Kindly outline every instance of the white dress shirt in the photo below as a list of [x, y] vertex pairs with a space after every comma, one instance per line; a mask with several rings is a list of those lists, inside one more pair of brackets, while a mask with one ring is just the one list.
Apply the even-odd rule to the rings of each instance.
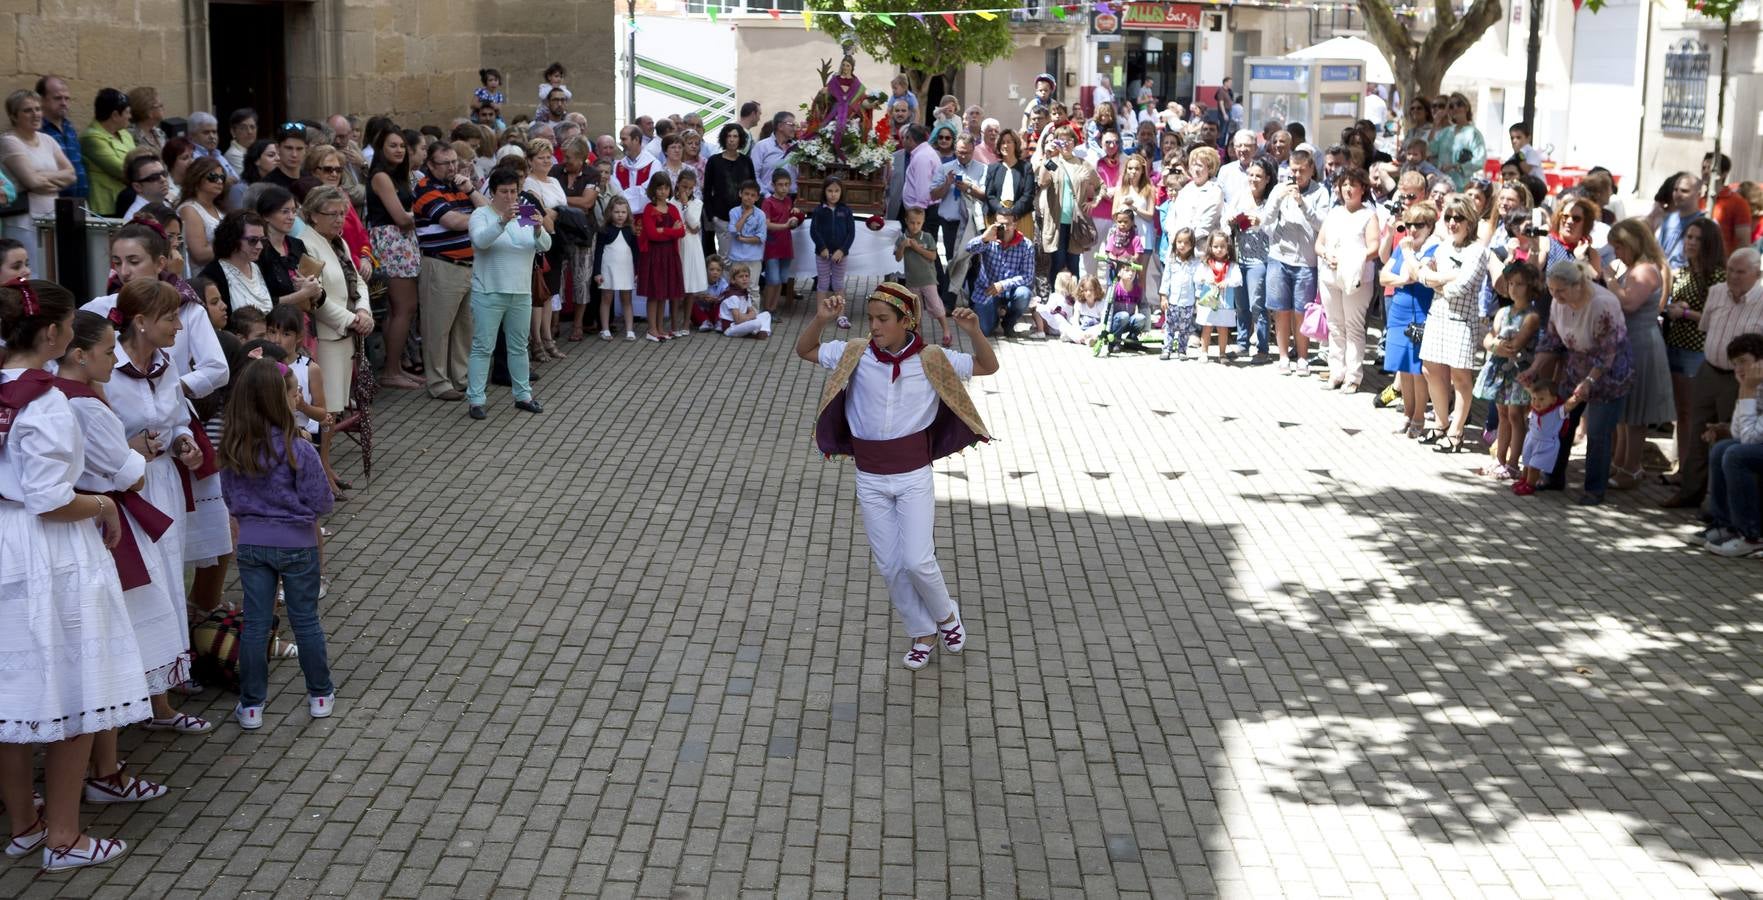
[[[940, 400], [924, 373], [922, 359], [918, 354], [902, 362], [900, 378], [892, 379], [893, 365], [877, 360], [872, 349], [866, 348], [847, 386], [846, 414], [853, 437], [864, 440], [890, 440], [914, 434], [929, 428], [938, 413]], [[818, 362], [830, 371], [837, 366], [847, 346], [847, 341], [830, 341], [820, 345]], [[973, 356], [952, 350], [944, 351], [958, 376], [965, 382], [973, 375]]]

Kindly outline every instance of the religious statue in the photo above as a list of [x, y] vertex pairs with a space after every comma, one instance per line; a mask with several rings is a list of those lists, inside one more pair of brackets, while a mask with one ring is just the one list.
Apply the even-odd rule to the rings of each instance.
[[842, 160], [845, 156], [842, 141], [850, 118], [858, 112], [857, 103], [863, 96], [863, 84], [854, 74], [855, 62], [853, 57], [848, 52], [840, 62], [838, 73], [827, 82], [825, 92], [831, 103], [826, 119], [833, 124], [832, 146], [837, 157]]

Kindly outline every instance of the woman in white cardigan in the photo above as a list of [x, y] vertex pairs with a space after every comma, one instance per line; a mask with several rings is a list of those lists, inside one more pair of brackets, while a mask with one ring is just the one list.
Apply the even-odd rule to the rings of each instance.
[[[318, 275], [323, 292], [312, 313], [316, 322], [317, 346], [315, 356], [322, 371], [327, 411], [341, 414], [350, 400], [353, 370], [353, 336], [370, 334], [374, 327], [365, 280], [356, 271], [347, 252], [338, 252], [342, 245], [341, 231], [349, 203], [347, 196], [337, 187], [319, 185], [309, 191], [302, 205], [302, 216], [309, 229], [303, 238], [309, 257], [323, 263]], [[331, 433], [326, 432], [323, 439], [328, 443]]]

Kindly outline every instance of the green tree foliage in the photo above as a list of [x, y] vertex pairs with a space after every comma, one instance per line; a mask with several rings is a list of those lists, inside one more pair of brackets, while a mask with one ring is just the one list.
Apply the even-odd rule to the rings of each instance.
[[[954, 28], [935, 11], [962, 9], [994, 10], [1004, 5], [993, 0], [808, 0], [806, 7], [814, 13], [813, 24], [840, 41], [851, 40], [870, 57], [892, 63], [907, 71], [915, 92], [928, 104], [936, 99], [923, 97], [932, 77], [943, 74], [946, 83], [953, 80], [962, 66], [971, 63], [982, 64], [1008, 55], [1013, 49], [1008, 13], [996, 12], [991, 20], [972, 14], [956, 15]], [[838, 13], [883, 12], [889, 16], [853, 15], [849, 26]], [[920, 19], [910, 14], [916, 10], [925, 11]]]

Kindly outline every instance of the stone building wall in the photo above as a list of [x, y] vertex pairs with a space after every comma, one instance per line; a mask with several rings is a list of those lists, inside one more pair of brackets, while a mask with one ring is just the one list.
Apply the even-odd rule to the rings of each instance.
[[[584, 113], [595, 131], [612, 128], [615, 27], [609, 0], [317, 0], [282, 4], [289, 110], [298, 117], [320, 117], [337, 111], [366, 115], [389, 113], [405, 121], [440, 124], [464, 114], [481, 65], [499, 67], [508, 79], [509, 110], [532, 110], [544, 66], [561, 60], [571, 71], [572, 109]], [[90, 99], [100, 87], [158, 86], [169, 117], [212, 105], [207, 0], [0, 0], [0, 83], [8, 89], [32, 86], [40, 73], [52, 71], [68, 78], [75, 97], [74, 118], [83, 122], [91, 118]], [[236, 35], [239, 40], [262, 40], [266, 35]]]

